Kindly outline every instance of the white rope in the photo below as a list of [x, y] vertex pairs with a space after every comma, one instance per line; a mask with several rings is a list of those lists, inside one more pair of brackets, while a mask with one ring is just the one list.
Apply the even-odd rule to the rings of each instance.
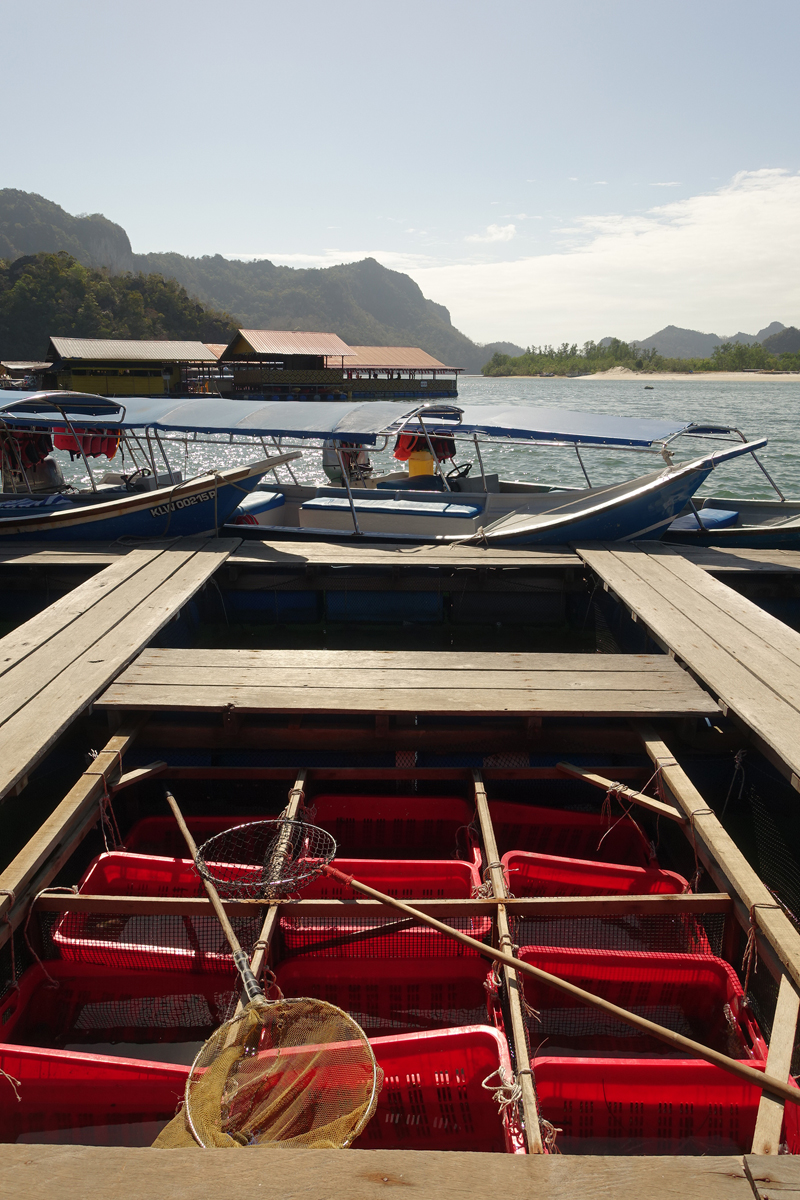
[[[522, 1097], [522, 1087], [513, 1074], [509, 1079], [502, 1065], [483, 1080], [481, 1085], [483, 1089], [492, 1092], [492, 1098], [498, 1106], [500, 1113], [503, 1114], [509, 1107], [517, 1105]], [[500, 1083], [490, 1083], [496, 1076]]]
[[0, 1076], [6, 1079], [9, 1083], [14, 1091], [17, 1102], [21, 1104], [21, 1097], [18, 1089], [22, 1087], [22, 1081], [11, 1075], [1, 1068], [0, 1069]]

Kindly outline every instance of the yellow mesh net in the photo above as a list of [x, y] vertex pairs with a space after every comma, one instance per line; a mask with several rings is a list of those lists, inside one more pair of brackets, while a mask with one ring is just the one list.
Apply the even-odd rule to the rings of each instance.
[[321, 1000], [304, 998], [268, 1002], [256, 1000], [223, 1026], [206, 1042], [194, 1062], [187, 1082], [184, 1107], [153, 1142], [159, 1148], [277, 1146], [340, 1148], [348, 1147], [373, 1115], [383, 1077], [364, 1031], [342, 1010]]

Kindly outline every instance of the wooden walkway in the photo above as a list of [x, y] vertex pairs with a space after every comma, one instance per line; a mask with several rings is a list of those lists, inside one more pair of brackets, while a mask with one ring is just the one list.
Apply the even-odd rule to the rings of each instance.
[[579, 554], [613, 592], [649, 630], [655, 640], [688, 667], [718, 697], [724, 713], [731, 712], [751, 729], [763, 750], [800, 791], [800, 635], [675, 551], [659, 543], [596, 543], [578, 547]]
[[130, 551], [0, 641], [0, 798], [19, 785], [60, 735], [204, 583], [239, 544], [235, 539], [185, 538]]
[[647, 714], [663, 716], [716, 715], [717, 704], [676, 664], [662, 655], [642, 655], [383, 652], [248, 650], [192, 650], [153, 649], [144, 652], [99, 699], [99, 707], [126, 710], [186, 710], [260, 712], [414, 712], [458, 716], [478, 713], [503, 715], [632, 716]]

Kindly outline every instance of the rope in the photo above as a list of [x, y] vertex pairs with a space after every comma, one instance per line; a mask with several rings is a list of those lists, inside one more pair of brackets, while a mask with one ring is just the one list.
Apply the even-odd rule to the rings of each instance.
[[742, 989], [747, 997], [751, 974], [757, 974], [758, 955], [756, 936], [756, 930], [755, 909], [759, 907], [780, 910], [781, 906], [777, 904], [771, 904], [764, 901], [751, 905], [749, 912], [749, 926], [746, 945], [742, 962], [742, 971], [746, 973]]
[[56, 989], [61, 985], [50, 975], [29, 938], [29, 925], [36, 901], [46, 892], [55, 891], [70, 894], [78, 894], [77, 884], [69, 887], [44, 888], [34, 897], [28, 909], [23, 932], [25, 943], [28, 950], [40, 967], [47, 981], [47, 987]]
[[[492, 1098], [498, 1106], [500, 1114], [504, 1114], [509, 1107], [518, 1105], [522, 1095], [522, 1088], [513, 1073], [509, 1079], [502, 1064], [483, 1080], [481, 1085], [483, 1089], [492, 1092]], [[496, 1076], [500, 1083], [490, 1083]]]
[[690, 891], [696, 893], [698, 892], [700, 880], [704, 869], [699, 861], [696, 841], [695, 818], [700, 815], [715, 815], [714, 810], [708, 807], [694, 809], [690, 815], [690, 825], [692, 836], [692, 845], [694, 857], [695, 871], [690, 884]]
[[[631, 801], [619, 819], [605, 831], [596, 847], [598, 853], [604, 841], [622, 821], [628, 817], [650, 852], [652, 845], [637, 822], [631, 815], [635, 802]], [[624, 785], [614, 782], [606, 792], [601, 809], [601, 817], [611, 820], [612, 814], [611, 807], [612, 799], [616, 798], [622, 808], [624, 806], [621, 791]], [[641, 790], [643, 794], [649, 786], [659, 777], [662, 765], [658, 765], [654, 773]]]
[[0, 1076], [6, 1079], [10, 1084], [15, 1094], [17, 1102], [21, 1103], [21, 1097], [18, 1089], [22, 1087], [22, 1081], [9, 1074], [0, 1067]]
[[563, 1132], [563, 1128], [555, 1126], [544, 1118], [540, 1118], [540, 1128], [542, 1132], [544, 1144], [547, 1152], [551, 1154], [562, 1154], [556, 1143], [556, 1139], [557, 1135]]
[[721, 813], [721, 818], [724, 817], [736, 782], [737, 776], [741, 776], [739, 791], [737, 798], [741, 800], [745, 781], [745, 773], [743, 760], [747, 752], [745, 749], [741, 749], [734, 755], [734, 769], [733, 774], [726, 798]]
[[11, 957], [11, 978], [10, 982], [12, 989], [18, 989], [19, 985], [17, 981], [14, 936], [14, 929], [11, 923], [9, 914], [11, 910], [16, 902], [16, 895], [13, 889], [0, 889], [0, 895], [7, 895], [10, 899], [10, 903], [9, 908], [5, 910], [2, 916], [3, 923], [7, 925], [9, 929], [10, 957]]

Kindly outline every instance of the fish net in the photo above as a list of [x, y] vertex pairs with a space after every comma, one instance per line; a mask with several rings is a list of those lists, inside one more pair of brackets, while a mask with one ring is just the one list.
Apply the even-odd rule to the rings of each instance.
[[156, 1148], [173, 1148], [197, 1145], [206, 1148], [268, 1146], [336, 1149], [349, 1146], [374, 1114], [383, 1077], [365, 1033], [342, 1009], [320, 1000], [304, 998], [269, 1002], [257, 998], [207, 1040], [193, 1063], [186, 1086], [184, 1107], [155, 1140]]
[[327, 831], [301, 820], [277, 819], [240, 825], [212, 837], [199, 848], [196, 858], [196, 866], [203, 878], [214, 885], [221, 896], [228, 898], [255, 899], [285, 896], [305, 886], [320, 875], [336, 854], [336, 841]]

